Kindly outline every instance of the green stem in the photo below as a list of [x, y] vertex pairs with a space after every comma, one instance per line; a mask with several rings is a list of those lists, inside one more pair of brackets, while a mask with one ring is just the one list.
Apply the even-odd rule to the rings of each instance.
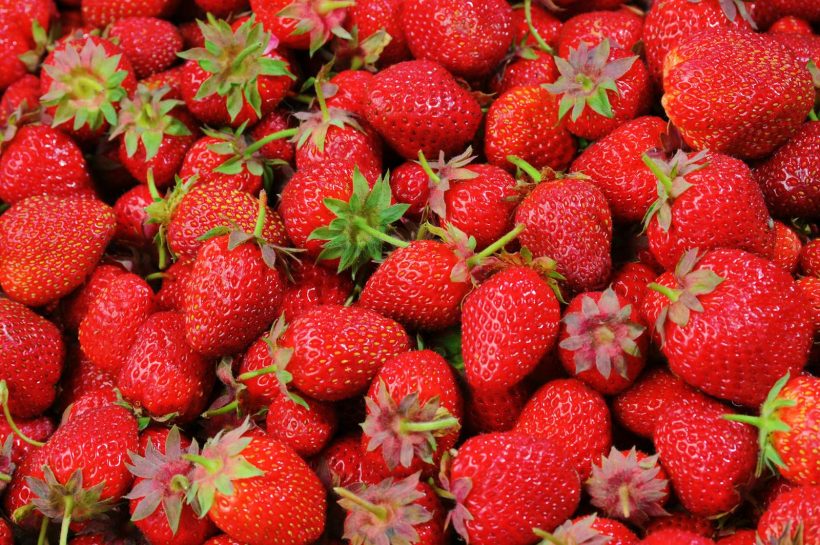
[[150, 195], [154, 201], [162, 201], [163, 199], [161, 195], [160, 195], [156, 186], [152, 168], [147, 171], [147, 183]]
[[146, 275], [145, 279], [146, 281], [159, 280], [164, 279], [167, 275], [167, 273], [159, 271]]
[[680, 299], [681, 290], [677, 290], [654, 282], [647, 285], [647, 287], [667, 297], [671, 302], [676, 302]]
[[620, 504], [624, 518], [629, 519], [631, 514], [629, 488], [628, 484], [622, 484], [618, 490], [619, 496]]
[[438, 486], [433, 478], [429, 478], [428, 483], [430, 486], [439, 497], [453, 501], [456, 500], [455, 496], [450, 492]]
[[522, 224], [518, 224], [515, 228], [488, 246], [482, 251], [471, 256], [467, 261], [468, 266], [474, 266], [481, 262], [481, 261], [504, 247], [518, 236], [526, 227]]
[[237, 401], [236, 399], [231, 402], [227, 404], [222, 407], [204, 412], [201, 416], [204, 418], [210, 418], [216, 416], [227, 414], [234, 411], [238, 409], [239, 405], [238, 399]]
[[197, 464], [203, 467], [208, 473], [214, 474], [222, 469], [222, 463], [218, 460], [206, 458], [200, 455], [190, 454], [183, 455], [183, 459]]
[[59, 545], [67, 545], [69, 531], [74, 504], [74, 496], [68, 495], [64, 497], [64, 511], [61, 528]]
[[420, 165], [429, 178], [436, 184], [441, 183], [441, 178], [433, 170], [430, 166], [426, 158], [421, 150], [419, 150], [418, 157]]
[[318, 77], [314, 81], [314, 87], [317, 101], [319, 105], [322, 115], [322, 121], [327, 122], [331, 119], [322, 88], [323, 81]]
[[46, 545], [47, 541], [47, 532], [49, 524], [49, 520], [47, 517], [43, 517], [37, 541], [37, 545]]
[[338, 487], [333, 489], [335, 493], [361, 507], [374, 515], [379, 519], [383, 521], [387, 520], [389, 513], [386, 507], [376, 505], [364, 499], [344, 488]]
[[408, 242], [402, 240], [382, 232], [370, 226], [364, 218], [356, 217], [353, 221], [353, 225], [368, 234], [382, 241], [397, 247], [405, 248], [409, 246]]
[[19, 524], [23, 521], [35, 510], [36, 506], [30, 503], [16, 509], [11, 515], [11, 519], [15, 524]]
[[818, 121], [818, 117], [817, 113], [813, 110], [811, 110], [808, 115], [809, 120], [814, 121]]
[[0, 399], [2, 399], [2, 408], [5, 418], [13, 432], [25, 442], [31, 445], [39, 448], [44, 446], [45, 443], [29, 438], [17, 425], [10, 412], [8, 405], [8, 386], [4, 380], [0, 382]]
[[256, 42], [249, 45], [238, 54], [231, 63], [231, 67], [233, 70], [237, 70], [245, 59], [250, 55], [262, 47], [262, 45], [260, 42]]
[[556, 545], [563, 545], [563, 541], [560, 540], [553, 535], [545, 531], [538, 528], [534, 528], [533, 532], [535, 535], [543, 540]]
[[538, 170], [523, 159], [509, 154], [506, 158], [507, 160], [518, 168], [526, 173], [535, 183], [540, 183], [543, 178], [541, 174]]
[[257, 377], [264, 375], [276, 373], [280, 370], [277, 365], [273, 365], [265, 367], [259, 369], [246, 372], [239, 375], [236, 379], [239, 382], [244, 382]]
[[667, 193], [670, 194], [672, 190], [672, 180], [667, 174], [662, 171], [660, 165], [652, 159], [645, 153], [642, 157], [643, 162], [663, 185]]
[[443, 419], [426, 422], [410, 422], [402, 421], [399, 426], [401, 432], [410, 432], [408, 433], [421, 432], [436, 431], [455, 427], [459, 425], [459, 421], [454, 417], [441, 418]]
[[335, 10], [354, 6], [356, 1], [348, 0], [329, 0], [321, 3], [317, 12], [321, 15], [325, 15]]
[[263, 231], [266, 217], [267, 199], [267, 195], [264, 189], [259, 192], [259, 201], [257, 218], [253, 234], [257, 239], [262, 238]]
[[4, 473], [0, 473], [0, 481], [7, 483], [11, 481], [12, 477], [9, 475]]
[[727, 420], [742, 423], [751, 425], [756, 427], [760, 427], [763, 423], [760, 417], [748, 415], [734, 414], [726, 414], [722, 417]]
[[530, 33], [536, 41], [539, 47], [546, 52], [555, 55], [553, 50], [540, 35], [533, 23], [532, 16], [532, 0], [524, 0], [524, 9], [525, 17]]
[[178, 474], [172, 477], [170, 481], [169, 486], [170, 490], [177, 492], [186, 492], [190, 487], [190, 481], [183, 475]]
[[298, 131], [297, 127], [278, 131], [270, 134], [256, 141], [245, 149], [245, 156], [249, 156], [256, 152], [267, 144], [275, 140], [293, 137]]

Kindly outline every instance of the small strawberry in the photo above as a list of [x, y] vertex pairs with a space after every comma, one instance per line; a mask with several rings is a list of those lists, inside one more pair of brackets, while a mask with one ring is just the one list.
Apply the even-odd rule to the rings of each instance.
[[499, 95], [516, 87], [534, 86], [553, 83], [560, 76], [552, 54], [541, 49], [535, 49], [527, 45], [517, 45], [512, 54], [497, 72], [490, 83], [491, 90]]
[[176, 62], [177, 54], [183, 50], [183, 40], [178, 30], [172, 23], [153, 17], [128, 17], [115, 22], [109, 29], [109, 37], [118, 40], [118, 44], [133, 67], [137, 79], [143, 79], [170, 68]]
[[196, 5], [204, 11], [214, 14], [217, 17], [226, 18], [234, 14], [238, 14], [247, 10], [248, 6], [248, 0], [194, 0]]
[[291, 323], [304, 312], [318, 305], [329, 304], [343, 305], [350, 296], [353, 290], [353, 284], [349, 277], [337, 274], [327, 268], [318, 265], [309, 260], [301, 260], [292, 265], [290, 271], [293, 281], [286, 289], [282, 304], [282, 310], [287, 323]]
[[313, 459], [312, 465], [324, 485], [329, 491], [336, 487], [347, 487], [361, 483], [376, 484], [378, 479], [370, 477], [368, 469], [363, 463], [363, 455], [360, 436], [348, 434], [337, 438], [318, 456]]
[[[811, 35], [813, 32], [810, 23], [806, 20], [795, 16], [787, 15], [780, 18], [771, 25], [767, 31], [770, 33], [787, 33]], [[756, 6], [755, 12], [758, 11]]]
[[365, 119], [368, 88], [375, 75], [365, 70], [343, 70], [333, 76], [325, 86], [325, 96], [328, 107], [334, 107], [351, 112], [360, 118]]
[[251, 9], [264, 27], [266, 31], [277, 37], [286, 46], [294, 49], [309, 50], [311, 56], [334, 35], [346, 39], [352, 36], [342, 27], [349, 7], [355, 2], [344, 0], [250, 0]]
[[131, 0], [118, 1], [108, 0], [81, 0], [82, 15], [86, 24], [95, 27], [100, 28], [121, 19], [129, 17], [168, 17], [172, 15], [178, 4], [178, 0], [145, 0], [141, 1]]
[[801, 250], [799, 258], [800, 270], [804, 276], [820, 277], [820, 239], [813, 239], [805, 244]]
[[26, 32], [11, 22], [0, 19], [0, 32], [2, 36], [0, 40], [0, 72], [0, 90], [4, 90], [18, 80], [27, 74], [27, 69], [26, 65], [21, 58], [30, 48], [30, 43]]
[[558, 40], [558, 55], [565, 59], [569, 57], [570, 49], [578, 49], [581, 43], [586, 43], [590, 49], [608, 39], [612, 49], [632, 50], [641, 39], [643, 24], [642, 18], [634, 12], [628, 9], [623, 9], [618, 11], [597, 11], [584, 13], [574, 16], [567, 20], [561, 28]]
[[820, 278], [816, 277], [803, 277], [798, 280], [797, 284], [806, 301], [810, 303], [810, 312], [814, 326], [815, 336], [820, 330]]
[[763, 543], [797, 543], [812, 544], [820, 542], [820, 486], [802, 486], [780, 493], [769, 506], [760, 518], [757, 530], [759, 536], [770, 541]]
[[77, 343], [69, 346], [65, 369], [61, 378], [61, 393], [55, 404], [55, 409], [61, 412], [65, 412], [66, 408], [81, 398], [98, 394], [105, 396], [110, 393], [112, 399], [116, 399], [115, 390], [115, 377], [97, 367], [81, 350]]
[[181, 311], [184, 309], [184, 294], [191, 275], [194, 259], [190, 257], [183, 257], [178, 260], [167, 269], [161, 273], [162, 283], [160, 288], [156, 295], [156, 300], [158, 305], [162, 310]]
[[631, 304], [636, 305], [636, 308], [640, 308], [647, 285], [655, 280], [659, 274], [653, 269], [640, 263], [634, 262], [630, 262], [625, 264], [612, 275], [611, 286], [617, 295], [625, 299]]
[[315, 456], [322, 451], [332, 438], [338, 427], [338, 419], [335, 407], [331, 404], [304, 397], [298, 402], [286, 395], [275, 395], [274, 400], [270, 403], [266, 417], [266, 431], [268, 435], [281, 441], [290, 447], [298, 454], [303, 457]]
[[289, 164], [293, 164], [295, 153], [295, 147], [293, 143], [286, 138], [277, 138], [267, 141], [269, 136], [276, 134], [283, 135], [285, 130], [292, 129], [291, 116], [289, 111], [281, 109], [277, 109], [264, 116], [251, 130], [250, 135], [254, 142], [264, 140], [267, 142], [258, 151], [259, 155], [270, 162], [281, 161]]
[[790, 227], [779, 221], [775, 221], [775, 244], [772, 261], [791, 273], [794, 274], [797, 270], [801, 250], [803, 245], [797, 233]]
[[390, 41], [384, 48], [379, 57], [379, 65], [389, 65], [408, 60], [411, 58], [402, 24], [402, 10], [403, 0], [359, 0], [348, 8], [348, 14], [345, 26], [350, 30], [357, 27], [360, 38], [366, 40], [380, 31], [386, 32], [390, 37]]
[[37, 444], [45, 442], [53, 434], [57, 427], [50, 416], [40, 416], [26, 420], [16, 420], [15, 423], [18, 427], [19, 433], [13, 430], [8, 420], [4, 419], [0, 420], [0, 445], [3, 445], [0, 465], [5, 465], [6, 469], [3, 473], [10, 476], [12, 470], [8, 470], [8, 464], [18, 465], [33, 452], [37, 449]]
[[131, 189], [118, 198], [113, 207], [116, 218], [117, 226], [114, 239], [141, 249], [150, 249], [159, 229], [157, 224], [151, 224], [151, 219], [145, 209], [154, 202], [150, 189], [145, 185], [140, 184]]
[[18, 79], [7, 88], [0, 98], [0, 125], [8, 124], [10, 116], [19, 109], [24, 112], [36, 111], [39, 106], [40, 89], [41, 89], [39, 78], [31, 74], [28, 74]]
[[478, 433], [502, 432], [511, 431], [514, 427], [522, 410], [529, 398], [529, 388], [522, 382], [515, 385], [506, 391], [490, 391], [470, 390], [467, 399], [466, 411], [470, 429]]

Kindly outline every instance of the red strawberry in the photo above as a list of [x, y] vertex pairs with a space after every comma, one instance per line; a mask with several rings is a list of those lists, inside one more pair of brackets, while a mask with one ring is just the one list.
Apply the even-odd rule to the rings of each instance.
[[[764, 157], [786, 142], [800, 127], [813, 105], [815, 93], [810, 72], [799, 63], [788, 49], [766, 35], [736, 30], [712, 30], [699, 33], [670, 53], [665, 59], [663, 83], [665, 93], [662, 100], [665, 111], [690, 146], [747, 159]], [[768, 85], [758, 85], [762, 77]]]
[[[293, 349], [293, 354], [287, 368], [293, 377], [293, 385], [300, 391], [319, 400], [333, 401], [352, 397], [363, 392], [386, 360], [409, 349], [409, 340], [404, 330], [399, 324], [372, 311], [358, 307], [345, 307], [334, 305], [320, 305], [302, 314], [287, 330], [280, 343], [280, 347]], [[307, 346], [319, 346], [318, 350], [308, 350]]]
[[602, 396], [576, 379], [553, 380], [546, 384], [533, 395], [523, 409], [515, 427], [515, 432], [549, 440], [555, 444], [564, 446], [567, 464], [577, 472], [583, 482], [591, 475], [593, 464], [609, 451], [612, 442], [611, 433], [611, 419], [608, 407]]
[[411, 59], [411, 55], [402, 25], [402, 9], [403, 0], [359, 0], [348, 8], [348, 14], [345, 26], [349, 29], [357, 28], [360, 39], [365, 40], [380, 31], [385, 31], [391, 38], [390, 42], [384, 48], [379, 57], [380, 64], [388, 65]]
[[35, 111], [39, 107], [40, 87], [40, 82], [38, 77], [27, 73], [26, 75], [18, 79], [7, 88], [0, 98], [0, 124], [7, 124], [12, 113], [19, 109], [25, 112]]
[[[769, 28], [767, 32], [772, 33], [779, 33], [802, 34], [810, 35], [813, 33], [811, 25], [807, 20], [790, 15], [781, 17], [774, 22]], [[755, 5], [755, 16], [759, 10], [759, 6]]]
[[76, 332], [90, 305], [107, 287], [114, 278], [126, 272], [124, 268], [118, 264], [112, 264], [102, 263], [94, 269], [83, 286], [70, 296], [63, 300], [64, 306], [63, 321], [67, 328]]
[[81, 0], [83, 19], [87, 25], [100, 28], [118, 20], [129, 17], [167, 17], [172, 15], [178, 3], [178, 0], [144, 0], [140, 1], [132, 0], [117, 1], [111, 0]]
[[560, 76], [553, 55], [540, 49], [533, 49], [529, 45], [515, 47], [514, 56], [508, 59], [509, 63], [503, 65], [490, 82], [491, 89], [499, 95], [516, 87], [531, 86], [553, 83]]
[[669, 271], [674, 268], [686, 251], [696, 248], [706, 251], [718, 248], [737, 248], [770, 258], [774, 249], [775, 232], [759, 188], [747, 166], [741, 161], [722, 154], [703, 152], [691, 155], [679, 150], [668, 162], [645, 157], [644, 161], [657, 178], [658, 198], [649, 209], [644, 220], [652, 253], [661, 265]]
[[142, 79], [170, 68], [176, 61], [177, 55], [183, 48], [183, 40], [177, 28], [171, 23], [155, 17], [130, 17], [119, 20], [112, 25], [109, 31], [109, 37], [116, 39], [125, 56], [131, 63], [137, 78]]
[[512, 41], [512, 8], [502, 0], [482, 0], [478, 1], [458, 0], [447, 2], [439, 0], [403, 0], [401, 16], [402, 24], [409, 48], [415, 58], [435, 61], [455, 75], [468, 78], [478, 78], [489, 74], [503, 59]]
[[278, 394], [269, 405], [266, 420], [266, 428], [267, 434], [281, 441], [290, 447], [298, 454], [303, 457], [309, 457], [318, 454], [329, 442], [337, 429], [338, 419], [333, 405], [305, 397], [296, 403], [290, 396]]
[[533, 528], [552, 531], [576, 510], [581, 496], [578, 475], [567, 465], [562, 452], [549, 441], [512, 433], [491, 433], [470, 438], [460, 448], [447, 471], [440, 476], [442, 487], [454, 497], [456, 504], [447, 519], [466, 541], [475, 545], [489, 545], [499, 543], [502, 538], [507, 545], [526, 545], [534, 543]]
[[671, 528], [657, 531], [648, 534], [645, 539], [639, 542], [638, 545], [667, 545], [673, 543], [676, 545], [715, 545], [714, 541], [708, 538], [686, 530], [672, 529]]
[[[252, 129], [250, 135], [255, 142], [275, 134], [282, 135], [285, 130], [292, 129], [291, 116], [289, 111], [281, 109], [277, 109], [263, 117]], [[260, 148], [258, 152], [260, 156], [269, 161], [274, 161], [278, 160], [287, 163], [292, 164], [294, 160], [295, 150], [294, 144], [288, 139], [284, 137], [274, 139], [269, 141]]]
[[730, 511], [739, 505], [742, 499], [742, 493], [752, 484], [758, 451], [753, 427], [728, 420], [723, 417], [730, 412], [729, 408], [715, 401], [704, 399], [702, 403], [695, 403], [687, 405], [678, 404], [670, 408], [661, 415], [653, 437], [662, 465], [669, 475], [676, 494], [685, 508], [695, 515], [712, 516]]
[[156, 309], [153, 291], [144, 279], [133, 273], [124, 273], [110, 280], [107, 287], [91, 302], [79, 328], [78, 336], [83, 352], [98, 367], [115, 376], [126, 362], [129, 350], [138, 337], [138, 331], [141, 326]]
[[632, 50], [641, 39], [643, 24], [642, 18], [634, 12], [628, 9], [623, 9], [619, 11], [598, 11], [579, 14], [567, 20], [561, 28], [558, 44], [558, 55], [563, 58], [569, 58], [570, 49], [578, 49], [581, 43], [585, 41], [590, 49], [595, 47], [605, 40], [609, 40], [612, 49]]
[[756, 545], [757, 543], [756, 539], [757, 535], [754, 530], [737, 530], [732, 534], [721, 538], [716, 541], [716, 545]]
[[804, 297], [804, 299], [810, 303], [810, 312], [814, 327], [815, 335], [820, 331], [820, 278], [814, 277], [803, 277], [797, 281], [797, 285]]
[[115, 202], [113, 209], [116, 216], [117, 227], [114, 239], [142, 249], [150, 249], [158, 232], [158, 225], [151, 223], [151, 219], [145, 209], [154, 202], [149, 188], [145, 185], [137, 185], [125, 193]]
[[560, 314], [557, 298], [549, 282], [533, 269], [522, 266], [513, 266], [494, 275], [466, 297], [463, 304], [462, 331], [462, 350], [468, 383], [476, 390], [496, 391], [508, 389], [523, 379], [554, 346], [557, 338]]
[[293, 278], [293, 283], [287, 287], [283, 298], [282, 309], [286, 322], [291, 323], [304, 312], [315, 306], [326, 304], [343, 305], [353, 290], [353, 285], [349, 278], [335, 273], [325, 267], [320, 266], [308, 260], [297, 261], [291, 268], [290, 272]]
[[184, 311], [184, 294], [192, 272], [194, 259], [189, 257], [183, 257], [174, 263], [166, 270], [162, 274], [162, 286], [156, 294], [156, 300], [159, 307], [164, 310], [180, 311]]
[[200, 28], [205, 38], [205, 46], [188, 50], [178, 55], [187, 60], [183, 73], [182, 95], [188, 108], [201, 122], [218, 126], [225, 125], [237, 127], [246, 122], [253, 123], [275, 109], [288, 92], [295, 77], [289, 72], [289, 64], [276, 50], [277, 41], [251, 18], [233, 27], [227, 22], [210, 17], [207, 23], [199, 22]]
[[182, 100], [182, 94], [181, 90], [182, 84], [182, 74], [184, 70], [184, 65], [180, 65], [152, 75], [142, 80], [141, 83], [150, 89], [155, 91], [163, 87], [169, 87], [171, 90], [168, 95], [168, 99], [173, 99]]
[[[0, 442], [3, 446], [4, 451], [7, 441], [11, 440], [9, 452], [4, 452], [5, 464], [9, 462], [17, 466], [37, 448], [35, 444], [44, 442], [53, 434], [57, 426], [49, 416], [41, 416], [27, 420], [16, 420], [15, 423], [19, 429], [19, 433], [13, 430], [9, 422], [5, 419], [0, 420]], [[33, 441], [26, 443], [23, 436]], [[8, 471], [3, 472], [8, 475]]]
[[115, 377], [97, 367], [81, 350], [78, 345], [74, 344], [69, 347], [66, 363], [66, 367], [61, 378], [61, 394], [54, 407], [59, 411], [64, 412], [68, 406], [82, 398], [97, 395], [104, 397], [110, 393], [112, 398], [117, 398], [114, 392], [115, 384]]
[[250, 0], [251, 9], [264, 27], [266, 31], [277, 37], [285, 46], [295, 49], [309, 50], [311, 56], [334, 35], [345, 37], [350, 37], [342, 26], [347, 14], [347, 9], [351, 4], [344, 1], [340, 4], [324, 0]]
[[[293, 349], [280, 347], [282, 336], [288, 327], [281, 315], [273, 324], [268, 332], [255, 341], [243, 354], [236, 373], [237, 377], [233, 378], [235, 366], [219, 365], [218, 374], [221, 381], [234, 390], [235, 404], [241, 408], [246, 404], [249, 411], [255, 411], [277, 402], [283, 397], [306, 409], [310, 405], [296, 392], [290, 390], [292, 377], [287, 368], [293, 353]], [[320, 411], [323, 415], [329, 411], [321, 403], [311, 400], [320, 405]], [[230, 378], [226, 375], [230, 370]], [[226, 376], [223, 377], [223, 368]], [[282, 441], [288, 442], [283, 437]], [[317, 416], [320, 420], [322, 415]]]
[[546, 532], [539, 528], [534, 529], [535, 535], [543, 540], [538, 545], [562, 545], [606, 543], [610, 545], [636, 545], [639, 539], [629, 528], [615, 520], [603, 518], [599, 518], [595, 513], [588, 516], [567, 520], [552, 532]]
[[8, 522], [4, 520], [0, 524], [0, 545], [13, 545], [14, 542], [12, 529]]
[[30, 197], [16, 203], [0, 217], [0, 285], [10, 298], [32, 306], [40, 306], [57, 300], [79, 287], [97, 263], [115, 231], [115, 217], [110, 208], [98, 200], [82, 196], [62, 197], [45, 195]]
[[658, 276], [654, 269], [640, 263], [631, 262], [625, 264], [617, 271], [613, 274], [611, 285], [615, 293], [640, 309], [641, 302], [642, 303], [647, 284], [653, 282]]
[[482, 116], [479, 104], [468, 91], [459, 86], [455, 79], [440, 65], [432, 61], [421, 60], [403, 62], [392, 66], [376, 74], [368, 87], [365, 115], [367, 120], [381, 135], [390, 146], [406, 159], [415, 159], [420, 150], [427, 156], [435, 156], [441, 151], [448, 155], [462, 151], [475, 135]]
[[283, 443], [270, 437], [245, 435], [248, 428], [247, 424], [229, 432], [221, 432], [207, 442], [199, 455], [187, 457], [197, 464], [190, 477], [191, 485], [187, 500], [197, 506], [198, 512], [207, 514], [217, 527], [238, 541], [250, 545], [268, 545], [272, 543], [286, 543], [294, 545], [309, 545], [318, 539], [324, 530], [326, 505], [324, 488], [318, 478], [298, 455]]
[[[548, 10], [536, 3], [529, 6], [531, 24], [528, 23], [525, 5], [517, 5], [513, 7], [513, 44], [525, 43], [530, 46], [539, 45], [539, 38], [551, 49], [557, 48], [562, 22]], [[538, 34], [538, 38], [535, 37], [533, 30]]]
[[471, 429], [478, 433], [501, 432], [509, 431], [513, 429], [523, 408], [528, 400], [529, 390], [523, 382], [515, 385], [508, 390], [495, 392], [491, 391], [470, 390], [467, 400], [467, 415]]
[[704, 517], [694, 516], [684, 511], [679, 511], [668, 514], [667, 516], [657, 517], [648, 524], [646, 530], [647, 535], [670, 529], [680, 531], [691, 533], [707, 538], [711, 538], [715, 532], [715, 526], [712, 520]]
[[30, 48], [29, 38], [26, 32], [10, 21], [0, 20], [0, 32], [2, 36], [0, 40], [0, 76], [0, 90], [4, 90], [16, 81], [28, 74], [26, 65], [20, 57], [24, 55]]
[[45, 29], [49, 28], [50, 21], [56, 14], [56, 7], [53, 0], [0, 0], [0, 19], [5, 20], [18, 26], [30, 35], [32, 28], [32, 24], [35, 20], [39, 25]]
[[800, 270], [805, 276], [820, 277], [820, 239], [815, 239], [806, 243], [801, 250], [799, 260], [800, 258]]
[[674, 272], [661, 275], [644, 298], [642, 313], [647, 324], [653, 323], [672, 371], [692, 385], [711, 395], [747, 406], [760, 405], [777, 380], [787, 372], [798, 373], [806, 363], [813, 333], [811, 318], [792, 278], [787, 272], [771, 262], [739, 250], [715, 250], [698, 260], [697, 251], [687, 252]]
[[363, 463], [363, 453], [361, 447], [361, 440], [359, 435], [345, 435], [336, 439], [317, 457], [313, 459], [312, 465], [325, 486], [329, 490], [337, 486], [346, 487], [360, 483], [376, 484], [377, 480], [366, 473], [368, 469]]
[[775, 234], [775, 246], [772, 261], [791, 273], [795, 274], [799, 261], [800, 254], [803, 245], [798, 235], [792, 228], [781, 222], [775, 220], [774, 224]]
[[327, 105], [351, 112], [361, 118], [365, 118], [368, 87], [374, 78], [373, 74], [365, 70], [343, 70], [332, 77], [329, 81], [325, 93]]
[[820, 122], [808, 122], [803, 125], [785, 145], [780, 148], [767, 160], [755, 168], [754, 172], [772, 214], [778, 217], [788, 218], [795, 217], [815, 218], [820, 216], [820, 192], [813, 180], [817, 180], [820, 175], [817, 165], [820, 158]]
[[556, 169], [567, 168], [576, 150], [576, 141], [566, 129], [566, 124], [558, 118], [558, 102], [547, 90], [536, 86], [512, 88], [494, 101], [487, 113], [486, 121], [484, 150], [489, 163], [512, 171], [516, 167], [507, 160], [510, 155], [523, 159], [538, 169], [545, 167]]
[[820, 486], [802, 486], [780, 493], [769, 506], [761, 517], [757, 529], [758, 535], [773, 542], [784, 535], [786, 541], [782, 540], [778, 543], [788, 543], [792, 538], [794, 543], [814, 544], [820, 540]]

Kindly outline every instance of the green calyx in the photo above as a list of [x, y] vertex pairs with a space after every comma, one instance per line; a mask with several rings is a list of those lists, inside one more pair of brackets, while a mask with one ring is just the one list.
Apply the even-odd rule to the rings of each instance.
[[662, 230], [667, 231], [671, 228], [672, 218], [672, 203], [693, 185], [685, 179], [690, 174], [707, 167], [709, 163], [705, 160], [709, 152], [705, 150], [691, 156], [679, 149], [670, 160], [666, 161], [659, 158], [654, 158], [646, 153], [641, 157], [644, 163], [658, 180], [657, 185], [658, 198], [648, 209], [643, 219], [644, 230], [648, 227], [653, 218], [657, 217], [658, 224]]
[[609, 40], [605, 39], [597, 46], [591, 49], [586, 42], [582, 42], [576, 50], [571, 48], [568, 60], [555, 56], [555, 63], [561, 75], [554, 83], [542, 85], [552, 94], [561, 96], [558, 115], [561, 120], [571, 109], [571, 121], [576, 121], [587, 106], [600, 115], [611, 119], [614, 115], [607, 92], [611, 91], [618, 94], [617, 81], [629, 71], [638, 57], [634, 56], [619, 59], [609, 62], [610, 46]]
[[109, 56], [102, 44], [97, 44], [90, 38], [80, 47], [74, 42], [68, 43], [64, 49], [55, 51], [53, 64], [43, 65], [43, 69], [53, 80], [47, 93], [40, 98], [43, 105], [55, 108], [52, 126], [62, 125], [73, 118], [73, 129], [78, 130], [86, 125], [92, 130], [99, 129], [105, 121], [111, 125], [117, 124], [117, 114], [114, 105], [125, 98], [127, 94], [121, 83], [129, 76], [127, 71], [119, 68], [121, 54]]
[[154, 240], [158, 253], [160, 270], [164, 270], [168, 265], [169, 254], [174, 257], [167, 243], [167, 230], [176, 209], [198, 179], [197, 175], [192, 176], [186, 180], [176, 177], [175, 186], [163, 198], [156, 187], [152, 169], [147, 172], [148, 188], [153, 201], [145, 209], [148, 216], [148, 223], [158, 224], [159, 228]]
[[26, 67], [28, 71], [34, 73], [40, 65], [43, 55], [48, 51], [49, 47], [60, 37], [59, 32], [58, 25], [51, 25], [48, 31], [42, 27], [38, 21], [34, 20], [31, 26], [31, 33], [34, 44], [34, 48], [18, 56], [20, 60]]
[[8, 386], [5, 380], [0, 380], [0, 404], [6, 421], [14, 434], [26, 443], [38, 448], [43, 447], [45, 443], [29, 438], [19, 427], [14, 420], [12, 416], [8, 405], [9, 399], [9, 393]]
[[137, 151], [140, 142], [145, 147], [146, 160], [150, 160], [156, 156], [163, 141], [164, 135], [175, 136], [187, 136], [192, 134], [185, 124], [171, 114], [174, 109], [183, 104], [180, 100], [162, 99], [171, 89], [165, 85], [155, 92], [140, 83], [137, 91], [131, 99], [127, 97], [121, 101], [118, 121], [110, 136], [110, 140], [122, 135], [126, 148], [127, 155], [132, 158]]
[[242, 173], [243, 169], [256, 176], [264, 176], [270, 173], [271, 167], [280, 162], [266, 159], [260, 152], [261, 148], [265, 145], [277, 139], [286, 139], [292, 137], [296, 134], [297, 129], [286, 129], [269, 134], [256, 141], [251, 141], [244, 133], [248, 123], [244, 123], [235, 130], [225, 129], [218, 131], [210, 129], [202, 129], [206, 135], [219, 141], [208, 146], [210, 151], [228, 158], [213, 170], [215, 172], [227, 175], [237, 175]]
[[348, 41], [348, 47], [354, 54], [350, 61], [350, 70], [357, 70], [364, 69], [373, 72], [377, 70], [376, 65], [381, 55], [392, 40], [392, 36], [383, 29], [378, 30], [363, 40], [360, 40], [358, 26], [353, 26], [350, 33], [351, 38]]
[[209, 13], [207, 22], [197, 21], [205, 39], [205, 47], [192, 49], [179, 54], [180, 57], [197, 62], [201, 68], [212, 75], [203, 82], [194, 99], [199, 100], [216, 94], [226, 99], [228, 112], [232, 121], [238, 116], [246, 101], [258, 116], [262, 115], [258, 80], [260, 76], [285, 76], [295, 79], [285, 61], [272, 58], [268, 55], [278, 46], [278, 41], [251, 17], [234, 32], [227, 20], [216, 19]]
[[367, 181], [359, 170], [355, 167], [352, 180], [353, 192], [348, 202], [331, 198], [325, 199], [324, 204], [336, 217], [329, 225], [318, 228], [311, 233], [307, 240], [327, 240], [317, 260], [339, 259], [339, 272], [350, 269], [356, 274], [360, 268], [371, 261], [381, 260], [383, 256], [383, 247], [385, 243], [399, 247], [409, 246], [407, 242], [388, 234], [392, 224], [401, 218], [410, 205], [405, 204], [391, 205], [392, 192], [389, 183], [389, 174], [379, 178], [371, 190]]
[[765, 466], [774, 472], [778, 468], [783, 468], [787, 467], [771, 441], [772, 434], [776, 432], [783, 433], [788, 433], [791, 429], [780, 417], [778, 412], [782, 409], [795, 406], [797, 401], [790, 399], [785, 399], [779, 396], [791, 377], [789, 372], [780, 378], [770, 391], [761, 407], [759, 416], [731, 414], [724, 415], [725, 419], [732, 421], [748, 424], [758, 428], [759, 457], [756, 469], [756, 476], [761, 476]]

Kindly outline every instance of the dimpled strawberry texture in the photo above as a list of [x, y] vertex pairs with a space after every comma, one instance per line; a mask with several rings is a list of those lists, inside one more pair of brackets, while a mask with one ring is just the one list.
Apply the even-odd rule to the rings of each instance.
[[795, 520], [801, 521], [803, 525], [803, 542], [807, 545], [820, 543], [820, 486], [806, 486], [789, 489], [778, 494], [760, 518], [758, 526], [758, 534], [767, 538], [783, 535], [787, 524], [792, 529]]

